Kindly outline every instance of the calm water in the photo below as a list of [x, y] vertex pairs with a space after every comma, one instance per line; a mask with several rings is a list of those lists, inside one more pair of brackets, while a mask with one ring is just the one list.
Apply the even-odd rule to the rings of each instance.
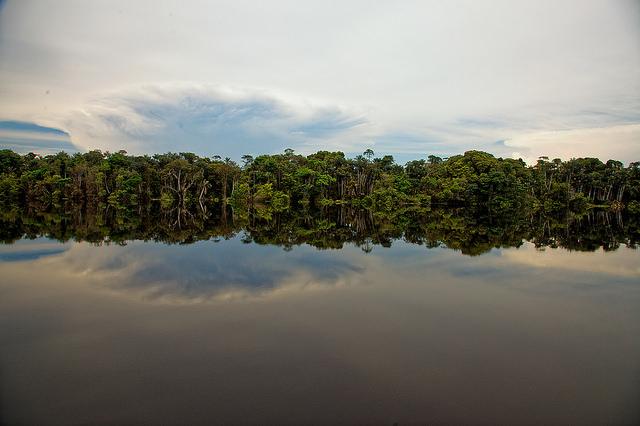
[[399, 237], [381, 245], [346, 242], [340, 250], [321, 250], [306, 244], [285, 246], [250, 244], [249, 232], [237, 231], [224, 238], [206, 239], [188, 245], [130, 240], [125, 245], [53, 240], [41, 237], [0, 246], [0, 422], [34, 424], [61, 423], [182, 423], [238, 422], [401, 423], [415, 422], [472, 423], [635, 423], [640, 417], [640, 252], [623, 244], [616, 250], [572, 251], [562, 248], [538, 248], [526, 241], [516, 247], [486, 249], [482, 255], [472, 257], [448, 248], [412, 244]]

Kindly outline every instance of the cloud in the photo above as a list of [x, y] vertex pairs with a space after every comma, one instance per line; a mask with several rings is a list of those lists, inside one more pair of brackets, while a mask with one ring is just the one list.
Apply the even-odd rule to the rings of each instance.
[[[322, 1], [297, 2], [284, 0], [262, 5], [247, 1], [194, 1], [186, 5], [176, 0], [88, 2], [9, 2], [0, 9], [0, 119], [26, 121], [67, 131], [75, 143], [85, 148], [124, 149], [133, 152], [180, 150], [235, 156], [245, 153], [272, 152], [290, 146], [306, 152], [326, 148], [358, 153], [369, 147], [381, 152], [406, 155], [451, 154], [480, 148], [509, 157], [517, 150], [494, 145], [495, 140], [516, 141], [539, 132], [559, 132], [640, 124], [640, 45], [640, 3], [630, 0], [607, 2], [598, 0], [460, 1], [453, 2], [413, 1], [375, 4], [358, 0], [341, 1], [340, 8]], [[613, 146], [628, 144], [631, 148], [601, 152], [604, 158], [626, 155], [625, 162], [637, 159], [640, 142], [623, 139], [612, 142]], [[591, 148], [569, 143], [566, 155], [581, 156]], [[619, 137], [616, 130], [606, 136]]]
[[504, 141], [503, 145], [506, 150], [511, 150], [511, 156], [515, 158], [522, 158], [530, 164], [534, 164], [540, 156], [547, 156], [551, 158], [560, 158], [564, 160], [576, 157], [578, 152], [580, 157], [595, 157], [603, 160], [612, 159], [623, 159], [627, 161], [640, 161], [640, 123], [607, 127], [526, 133]]
[[74, 111], [65, 122], [65, 126], [73, 135], [74, 142], [87, 148], [97, 147], [108, 150], [125, 149], [132, 153], [150, 153], [170, 151], [191, 151], [206, 155], [218, 154], [237, 158], [244, 154], [256, 154], [281, 151], [286, 148], [300, 149], [321, 140], [325, 143], [357, 131], [366, 124], [366, 119], [361, 115], [337, 106], [312, 104], [306, 101], [292, 100], [260, 90], [237, 89], [191, 83], [173, 83], [171, 84], [147, 85], [96, 96], [84, 105], [81, 111]]

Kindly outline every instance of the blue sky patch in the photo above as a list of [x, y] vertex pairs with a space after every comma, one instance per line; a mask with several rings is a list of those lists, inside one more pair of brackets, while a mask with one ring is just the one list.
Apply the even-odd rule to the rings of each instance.
[[31, 122], [13, 121], [0, 121], [0, 148], [13, 150], [19, 153], [25, 153], [32, 152], [40, 154], [52, 154], [60, 151], [77, 152], [78, 150], [71, 142], [69, 134], [59, 129], [55, 128], [42, 126]]

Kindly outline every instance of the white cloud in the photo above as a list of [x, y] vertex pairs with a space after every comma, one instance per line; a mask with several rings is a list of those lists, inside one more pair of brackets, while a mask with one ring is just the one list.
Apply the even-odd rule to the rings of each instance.
[[574, 158], [578, 155], [584, 157], [596, 157], [604, 160], [611, 159], [634, 159], [640, 162], [640, 124], [632, 124], [607, 127], [530, 133], [526, 133], [505, 141], [504, 145], [512, 151], [511, 157], [522, 158], [530, 164], [534, 164], [540, 156], [547, 156], [551, 158], [560, 158], [564, 160]]
[[351, 135], [360, 133], [367, 123], [361, 114], [338, 106], [315, 104], [306, 101], [293, 99], [258, 90], [237, 89], [192, 83], [167, 83], [130, 88], [94, 97], [84, 105], [82, 110], [72, 112], [63, 124], [73, 136], [75, 143], [86, 148], [99, 148], [107, 150], [125, 149], [132, 153], [141, 153], [175, 151], [193, 151], [208, 155], [219, 154], [238, 158], [245, 153], [256, 154], [267, 152], [279, 152], [288, 147], [305, 151], [305, 147], [336, 143], [337, 138], [347, 138]]
[[[356, 132], [328, 140], [328, 147], [358, 151], [373, 144], [388, 152], [429, 153], [432, 148], [450, 154], [472, 148], [492, 150], [499, 155], [511, 154], [493, 142], [515, 139], [531, 133], [599, 128], [640, 123], [640, 47], [639, 4], [632, 0], [447, 1], [423, 1], [373, 4], [365, 1], [345, 1], [340, 3], [279, 1], [262, 4], [249, 1], [179, 1], [162, 0], [154, 1], [9, 1], [0, 12], [0, 119], [30, 121], [67, 130], [83, 146], [138, 149], [155, 146], [137, 136], [153, 134], [157, 121], [133, 111], [131, 104], [116, 105], [115, 101], [128, 99], [151, 81], [164, 88], [176, 81], [193, 81], [199, 84], [240, 88], [259, 88], [296, 110], [291, 116], [300, 117], [309, 111], [300, 99], [330, 107], [325, 119], [336, 110], [356, 111], [356, 117], [366, 116], [368, 125]], [[93, 112], [106, 97], [111, 101], [100, 108], [116, 109], [126, 128], [118, 135], [94, 123], [93, 140], [66, 127], [80, 109]], [[325, 148], [321, 138], [301, 142], [308, 150]], [[622, 142], [635, 146], [620, 152], [637, 157], [639, 141]], [[167, 99], [149, 99], [146, 92], [144, 102], [170, 104]], [[581, 156], [582, 146], [574, 145], [570, 156]], [[410, 135], [392, 142], [392, 135]], [[194, 151], [204, 147], [194, 141]], [[341, 120], [333, 118], [329, 129]], [[603, 156], [617, 156], [616, 150]]]

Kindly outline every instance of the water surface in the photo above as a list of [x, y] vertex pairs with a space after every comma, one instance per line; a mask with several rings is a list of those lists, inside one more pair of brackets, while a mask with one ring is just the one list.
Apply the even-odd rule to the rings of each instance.
[[462, 242], [416, 245], [401, 235], [377, 244], [366, 241], [342, 243], [340, 249], [322, 250], [305, 243], [290, 245], [256, 244], [256, 232], [239, 230], [217, 238], [207, 238], [188, 244], [133, 240], [98, 244], [71, 239], [60, 241], [35, 235], [0, 246], [0, 419], [8, 424], [89, 423], [209, 423], [213, 422], [342, 423], [562, 423], [583, 424], [632, 423], [640, 419], [640, 254], [623, 243], [614, 251], [607, 244], [584, 252], [523, 241], [497, 248], [485, 247], [477, 257], [449, 248]]

